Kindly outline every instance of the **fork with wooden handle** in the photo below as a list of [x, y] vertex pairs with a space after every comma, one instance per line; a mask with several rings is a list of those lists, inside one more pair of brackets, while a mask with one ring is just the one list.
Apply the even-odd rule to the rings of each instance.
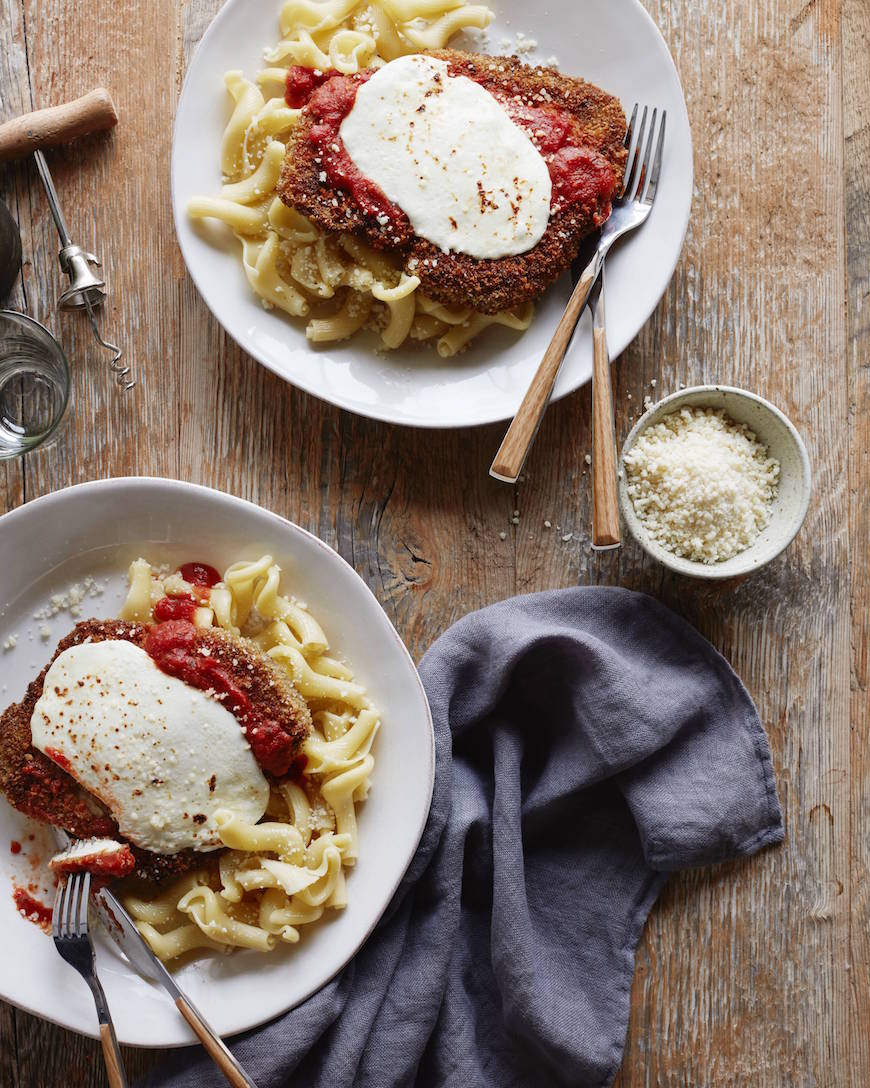
[[98, 1017], [100, 1038], [110, 1088], [128, 1088], [119, 1046], [106, 999], [97, 975], [93, 947], [88, 924], [88, 912], [91, 878], [89, 873], [76, 873], [61, 880], [58, 887], [52, 918], [52, 929], [55, 946], [62, 958], [79, 973], [89, 986], [95, 1002]]
[[[642, 225], [651, 211], [657, 188], [663, 155], [666, 113], [644, 108], [639, 127], [637, 121], [639, 106], [635, 105], [626, 133], [625, 145], [628, 149], [622, 196], [614, 202], [613, 210], [602, 231], [595, 254], [580, 276], [546, 353], [491, 465], [490, 475], [505, 482], [516, 482], [537, 433], [574, 330], [592, 288], [602, 269], [605, 257], [617, 239]], [[649, 132], [645, 143], [648, 118]]]

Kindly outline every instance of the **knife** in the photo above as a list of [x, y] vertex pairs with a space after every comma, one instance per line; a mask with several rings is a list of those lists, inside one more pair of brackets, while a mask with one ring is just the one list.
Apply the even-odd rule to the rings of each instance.
[[605, 271], [602, 263], [599, 276], [590, 290], [588, 304], [593, 316], [593, 347], [592, 412], [593, 430], [592, 453], [592, 492], [593, 508], [592, 547], [594, 551], [608, 551], [621, 547], [621, 535], [619, 519], [617, 479], [617, 449], [610, 367], [606, 340], [604, 291]]
[[193, 1003], [180, 989], [169, 972], [148, 946], [129, 914], [114, 894], [107, 888], [102, 888], [91, 897], [109, 933], [129, 961], [143, 977], [160, 984], [170, 995], [182, 1015], [233, 1088], [256, 1088], [233, 1055]]

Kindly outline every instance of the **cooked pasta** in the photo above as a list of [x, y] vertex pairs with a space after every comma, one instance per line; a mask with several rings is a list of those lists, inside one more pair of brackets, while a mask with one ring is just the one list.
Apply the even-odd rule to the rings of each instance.
[[495, 324], [521, 331], [529, 327], [534, 311], [531, 303], [494, 315], [479, 314], [466, 307], [444, 307], [422, 293], [418, 277], [405, 273], [396, 261], [348, 235], [327, 234], [281, 201], [275, 193], [286, 143], [301, 111], [287, 106], [283, 97], [287, 69], [294, 65], [349, 74], [381, 65], [406, 54], [443, 48], [458, 30], [487, 27], [493, 16], [488, 7], [459, 0], [286, 0], [280, 11], [281, 42], [266, 51], [266, 65], [251, 82], [238, 69], [226, 73], [225, 84], [234, 106], [222, 139], [221, 158], [224, 184], [218, 196], [193, 198], [186, 208], [191, 219], [219, 219], [233, 231], [242, 248], [242, 261], [247, 280], [266, 308], [276, 308], [293, 317], [306, 319], [306, 337], [313, 343], [342, 341], [363, 329], [376, 331], [384, 348], [394, 349], [408, 342], [432, 342], [441, 357], [457, 355], [485, 328]]
[[[197, 609], [193, 620], [203, 626], [213, 625], [248, 638], [285, 670], [311, 709], [313, 728], [302, 749], [307, 761], [304, 776], [274, 784], [264, 819], [253, 825], [226, 808], [214, 814], [222, 849], [213, 861], [204, 853], [202, 867], [153, 892], [139, 888], [127, 890], [122, 900], [151, 948], [163, 961], [205, 949], [225, 950], [242, 947], [264, 951], [300, 940], [300, 928], [317, 920], [329, 909], [341, 909], [347, 902], [345, 872], [358, 858], [356, 807], [367, 795], [374, 762], [371, 750], [381, 719], [348, 665], [329, 655], [330, 645], [321, 626], [303, 603], [280, 593], [280, 567], [268, 556], [230, 564], [219, 583], [208, 590], [208, 602]], [[185, 597], [194, 589], [180, 574], [153, 567], [140, 558], [130, 565], [128, 593], [121, 618], [145, 622], [151, 619], [153, 606], [162, 596]]]

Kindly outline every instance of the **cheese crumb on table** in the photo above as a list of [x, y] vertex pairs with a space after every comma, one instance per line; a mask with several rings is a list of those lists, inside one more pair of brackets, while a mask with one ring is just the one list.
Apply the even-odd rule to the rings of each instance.
[[731, 558], [750, 546], [768, 522], [779, 479], [780, 465], [745, 424], [738, 424], [719, 409], [685, 407], [644, 430], [624, 458], [628, 494], [643, 526], [658, 543], [677, 556], [711, 565]]

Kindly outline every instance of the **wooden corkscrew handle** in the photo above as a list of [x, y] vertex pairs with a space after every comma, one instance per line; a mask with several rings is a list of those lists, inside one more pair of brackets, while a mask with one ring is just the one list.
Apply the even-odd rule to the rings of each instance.
[[0, 162], [12, 160], [30, 155], [36, 150], [70, 142], [84, 135], [109, 129], [117, 125], [118, 117], [112, 97], [105, 88], [97, 88], [83, 96], [67, 103], [43, 109], [15, 118], [0, 125]]

